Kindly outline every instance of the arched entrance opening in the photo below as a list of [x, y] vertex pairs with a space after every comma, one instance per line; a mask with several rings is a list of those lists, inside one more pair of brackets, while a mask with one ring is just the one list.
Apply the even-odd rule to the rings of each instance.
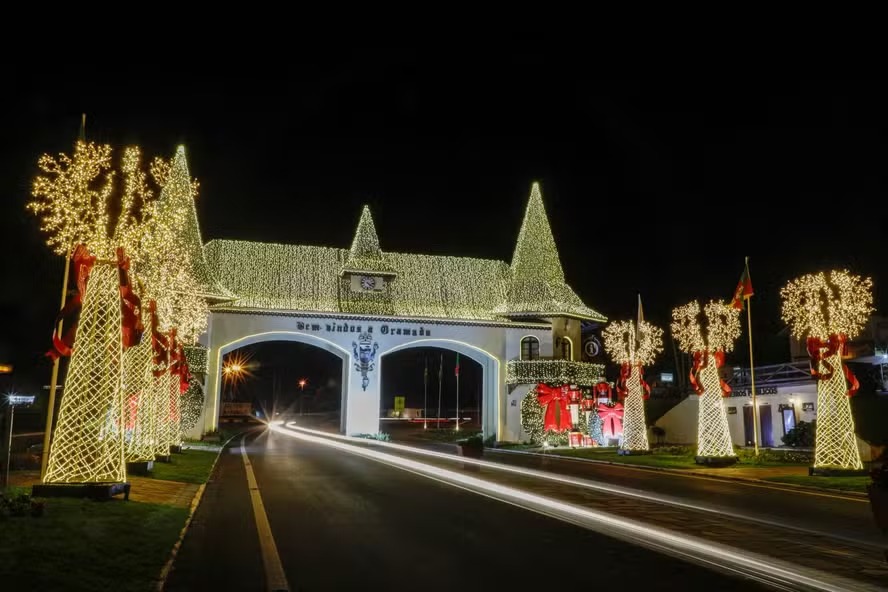
[[400, 345], [384, 353], [380, 358], [380, 414], [383, 430], [454, 429], [458, 417], [461, 429], [473, 432], [482, 431], [485, 436], [496, 435], [498, 416], [498, 398], [499, 362], [494, 356], [476, 347], [458, 341], [426, 339]]
[[[251, 406], [265, 420], [296, 418], [301, 415], [301, 423], [345, 431], [348, 390], [348, 352], [334, 343], [313, 335], [296, 332], [270, 332], [245, 336], [230, 342], [218, 349], [210, 377], [210, 392], [215, 394], [214, 414], [218, 421], [223, 418], [226, 404], [234, 401]], [[244, 373], [242, 381], [233, 375]]]

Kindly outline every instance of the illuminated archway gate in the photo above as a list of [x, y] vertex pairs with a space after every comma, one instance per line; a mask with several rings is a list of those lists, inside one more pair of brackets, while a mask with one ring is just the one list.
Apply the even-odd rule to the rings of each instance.
[[209, 327], [205, 339], [208, 350], [207, 393], [201, 427], [204, 432], [217, 430], [221, 404], [221, 366], [224, 355], [243, 346], [265, 341], [295, 341], [319, 347], [342, 359], [342, 380], [341, 431], [346, 434], [375, 433], [379, 431], [379, 422], [381, 365], [387, 354], [413, 347], [438, 347], [458, 352], [478, 362], [483, 370], [482, 409], [484, 436], [496, 435], [497, 439], [508, 439], [505, 423], [506, 409], [505, 360], [516, 357], [521, 337], [532, 333], [545, 342], [551, 332], [547, 325], [486, 322], [465, 322], [385, 316], [368, 316], [289, 314], [280, 311], [256, 312], [216, 309], [211, 312]]

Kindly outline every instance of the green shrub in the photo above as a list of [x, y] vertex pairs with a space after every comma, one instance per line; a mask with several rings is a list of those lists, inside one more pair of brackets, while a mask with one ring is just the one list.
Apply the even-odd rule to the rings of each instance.
[[813, 447], [815, 440], [816, 419], [811, 422], [799, 421], [797, 425], [781, 438], [783, 442], [786, 446], [795, 447]]
[[367, 433], [355, 434], [354, 437], [359, 438], [376, 440], [379, 441], [388, 442], [392, 439], [388, 433], [380, 432], [378, 433]]

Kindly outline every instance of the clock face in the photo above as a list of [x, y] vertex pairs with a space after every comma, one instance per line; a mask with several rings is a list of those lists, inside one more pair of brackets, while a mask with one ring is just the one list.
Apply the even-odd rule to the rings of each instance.
[[375, 277], [363, 276], [360, 280], [360, 285], [363, 290], [372, 290], [376, 288], [377, 281]]

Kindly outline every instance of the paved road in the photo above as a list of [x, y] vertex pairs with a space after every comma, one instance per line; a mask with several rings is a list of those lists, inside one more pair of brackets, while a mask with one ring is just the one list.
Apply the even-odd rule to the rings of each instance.
[[616, 485], [654, 492], [717, 507], [727, 512], [751, 516], [774, 522], [846, 537], [857, 541], [884, 546], [885, 540], [875, 525], [867, 499], [826, 493], [809, 493], [802, 490], [766, 485], [753, 484], [702, 477], [680, 475], [670, 472], [646, 470], [614, 465], [567, 460], [553, 455], [548, 457], [521, 455], [505, 452], [485, 451], [485, 458], [492, 461], [572, 475]]
[[[277, 434], [264, 433], [249, 442], [248, 451], [283, 566], [292, 590], [531, 590], [542, 586], [595, 587], [737, 590], [757, 589], [754, 584], [694, 565], [383, 464]], [[167, 590], [265, 590], [263, 568], [241, 455], [224, 453], [168, 581]]]

